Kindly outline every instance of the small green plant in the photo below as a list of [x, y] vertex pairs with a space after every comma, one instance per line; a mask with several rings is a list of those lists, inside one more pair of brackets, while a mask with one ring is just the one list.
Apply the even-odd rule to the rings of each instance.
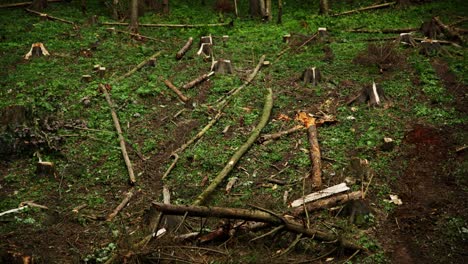
[[108, 260], [112, 253], [116, 248], [116, 245], [113, 243], [109, 243], [106, 247], [96, 250], [95, 251], [93, 254], [90, 254], [83, 258], [83, 261], [86, 263], [103, 263]]

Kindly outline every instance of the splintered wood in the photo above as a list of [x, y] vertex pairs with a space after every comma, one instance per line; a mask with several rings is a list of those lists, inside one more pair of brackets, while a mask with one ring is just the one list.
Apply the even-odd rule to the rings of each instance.
[[311, 160], [312, 166], [311, 171], [309, 177], [312, 181], [313, 188], [320, 188], [322, 184], [321, 159], [320, 147], [318, 143], [317, 132], [316, 119], [304, 112], [298, 112], [296, 119], [302, 123], [307, 128], [308, 136], [310, 147], [309, 155]]
[[293, 201], [290, 205], [291, 207], [295, 208], [310, 202], [323, 198], [334, 195], [335, 194], [347, 191], [350, 189], [346, 184], [347, 183], [343, 183], [312, 193], [300, 198]]

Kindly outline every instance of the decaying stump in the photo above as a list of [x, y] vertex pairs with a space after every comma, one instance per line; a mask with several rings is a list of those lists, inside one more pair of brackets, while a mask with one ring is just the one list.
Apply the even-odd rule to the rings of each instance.
[[211, 71], [213, 71], [218, 74], [232, 74], [233, 72], [232, 65], [230, 60], [219, 59], [218, 61], [214, 61], [211, 68]]
[[203, 54], [205, 58], [210, 58], [212, 54], [213, 39], [211, 35], [209, 36], [204, 36], [200, 38], [200, 47], [197, 53], [199, 56]]
[[38, 56], [36, 57], [43, 56], [49, 56], [50, 54], [46, 49], [43, 43], [37, 42], [39, 43], [33, 43], [30, 50], [24, 57], [27, 60], [31, 58], [33, 56]]
[[306, 85], [309, 83], [312, 83], [313, 86], [317, 86], [319, 82], [320, 82], [322, 78], [320, 70], [315, 67], [311, 67], [313, 68], [309, 68], [305, 69], [301, 77], [302, 80], [305, 86]]
[[177, 52], [176, 57], [177, 60], [180, 60], [190, 48], [193, 42], [193, 38], [191, 37], [189, 37], [189, 38], [185, 45]]
[[423, 35], [431, 39], [437, 39], [438, 37], [442, 32], [440, 28], [436, 22], [432, 19], [430, 20], [425, 22], [421, 25], [420, 30]]
[[412, 47], [416, 47], [417, 46], [416, 42], [412, 36], [412, 34], [410, 33], [401, 33], [398, 39], [399, 42], [410, 46]]
[[52, 162], [39, 161], [36, 165], [36, 174], [37, 176], [50, 177], [54, 177], [55, 179], [56, 175], [55, 164]]
[[436, 55], [440, 52], [441, 48], [441, 45], [439, 41], [430, 39], [425, 39], [423, 40], [422, 40], [420, 44], [421, 44], [420, 54], [426, 55], [427, 56]]
[[374, 81], [371, 86], [366, 86], [360, 91], [358, 95], [348, 100], [347, 105], [351, 104], [355, 102], [359, 103], [363, 103], [367, 102], [369, 106], [377, 106], [381, 104], [383, 100], [387, 99], [382, 88], [379, 86], [377, 86]]

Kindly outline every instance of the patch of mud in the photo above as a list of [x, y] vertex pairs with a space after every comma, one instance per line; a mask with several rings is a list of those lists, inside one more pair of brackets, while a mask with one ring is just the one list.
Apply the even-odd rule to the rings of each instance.
[[467, 207], [466, 193], [457, 181], [455, 172], [459, 162], [454, 150], [455, 143], [452, 138], [452, 134], [467, 127], [452, 128], [448, 127], [438, 128], [422, 125], [415, 125], [406, 135], [403, 145], [403, 154], [394, 161], [395, 170], [404, 172], [393, 184], [392, 189], [403, 200], [403, 205], [398, 206], [388, 217], [386, 222], [379, 228], [378, 235], [384, 249], [391, 257], [392, 263], [468, 263], [468, 256], [464, 253], [468, 252], [468, 247], [464, 241], [463, 235], [451, 235], [447, 223], [450, 219], [457, 218], [467, 219], [468, 214]]

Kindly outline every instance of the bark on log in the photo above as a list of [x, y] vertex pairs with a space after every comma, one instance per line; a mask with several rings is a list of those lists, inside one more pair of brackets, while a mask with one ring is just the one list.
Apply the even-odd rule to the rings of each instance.
[[182, 48], [182, 49], [177, 52], [176, 57], [177, 60], [180, 60], [190, 48], [193, 42], [193, 38], [191, 37], [190, 36], [187, 42]]
[[357, 192], [348, 193], [339, 195], [324, 199], [318, 200], [314, 202], [306, 204], [304, 209], [304, 205], [297, 208], [292, 212], [293, 216], [300, 216], [300, 215], [305, 213], [305, 211], [309, 212], [310, 213], [317, 210], [322, 209], [329, 208], [338, 205], [343, 204], [350, 200], [354, 200], [362, 198], [362, 192], [360, 191], [355, 191]]
[[157, 52], [147, 59], [143, 61], [136, 66], [128, 72], [121, 76], [111, 81], [111, 83], [116, 83], [130, 76], [140, 69], [144, 67], [150, 61], [157, 58], [161, 53], [161, 51], [159, 51]]
[[358, 250], [364, 250], [362, 247], [351, 241], [344, 239], [339, 239], [336, 235], [310, 228], [308, 229], [297, 223], [287, 220], [283, 217], [276, 216], [260, 210], [246, 209], [230, 208], [214, 207], [196, 206], [170, 205], [161, 203], [153, 202], [152, 207], [165, 214], [194, 216], [197, 217], [211, 217], [250, 220], [253, 221], [269, 223], [275, 225], [284, 225], [284, 228], [289, 231], [295, 233], [302, 234], [309, 237], [313, 237], [323, 241], [332, 242], [338, 242], [346, 248]]
[[200, 76], [188, 83], [182, 86], [182, 89], [189, 89], [195, 86], [204, 81], [214, 74], [213, 70], [212, 72], [208, 73], [209, 74], [204, 74]]
[[75, 25], [75, 23], [71, 21], [60, 18], [53, 16], [47, 15], [49, 14], [39, 12], [34, 10], [28, 9], [26, 9], [26, 11], [40, 16], [40, 17], [45, 18], [47, 19], [61, 22], [73, 25]]
[[177, 94], [178, 97], [185, 103], [189, 102], [190, 99], [184, 95], [183, 94], [177, 87], [168, 80], [164, 80], [165, 85]]
[[124, 139], [119, 120], [116, 113], [114, 109], [114, 105], [108, 92], [106, 88], [103, 84], [99, 84], [99, 86], [100, 90], [104, 93], [106, 100], [109, 105], [114, 124], [118, 134], [118, 137], [122, 154], [129, 174], [130, 180], [130, 184], [133, 185], [136, 183], [135, 175], [134, 174], [132, 164], [128, 156]]
[[375, 9], [384, 8], [392, 6], [396, 4], [396, 2], [390, 2], [388, 3], [381, 4], [365, 7], [361, 8], [344, 12], [337, 14], [332, 15], [333, 17], [338, 16], [346, 15], [359, 12], [364, 11]]
[[315, 124], [316, 123], [312, 123], [307, 129], [308, 133], [308, 138], [310, 146], [310, 150], [309, 152], [310, 158], [312, 162], [312, 168], [310, 174], [310, 176], [312, 180], [313, 188], [317, 189], [321, 187], [322, 183], [321, 162], [321, 157], [320, 148], [318, 143], [317, 132], [317, 128]]
[[457, 41], [461, 44], [464, 44], [464, 40], [462, 36], [457, 32], [453, 30], [448, 26], [446, 25], [436, 16], [437, 17], [433, 17], [433, 21], [441, 28], [443, 32], [448, 38], [452, 40]]
[[109, 214], [106, 220], [107, 221], [112, 221], [115, 216], [125, 207], [133, 196], [135, 191], [131, 190], [125, 195], [125, 197], [122, 201], [114, 210], [111, 214]]
[[259, 122], [252, 132], [250, 136], [247, 140], [236, 152], [230, 159], [223, 169], [216, 177], [206, 189], [206, 190], [197, 197], [193, 204], [198, 205], [204, 204], [208, 198], [213, 192], [216, 188], [226, 177], [233, 169], [242, 156], [244, 155], [257, 139], [261, 131], [268, 122], [271, 112], [273, 105], [273, 93], [271, 88], [266, 89], [268, 92], [265, 100], [265, 104], [263, 110], [262, 115]]
[[[193, 28], [208, 27], [229, 26], [233, 26], [233, 21], [229, 21], [231, 22], [220, 23], [210, 24], [139, 24], [140, 27], [157, 27], [176, 28]], [[130, 23], [112, 22], [103, 22], [102, 25], [119, 26], [128, 26], [129, 24]]]

